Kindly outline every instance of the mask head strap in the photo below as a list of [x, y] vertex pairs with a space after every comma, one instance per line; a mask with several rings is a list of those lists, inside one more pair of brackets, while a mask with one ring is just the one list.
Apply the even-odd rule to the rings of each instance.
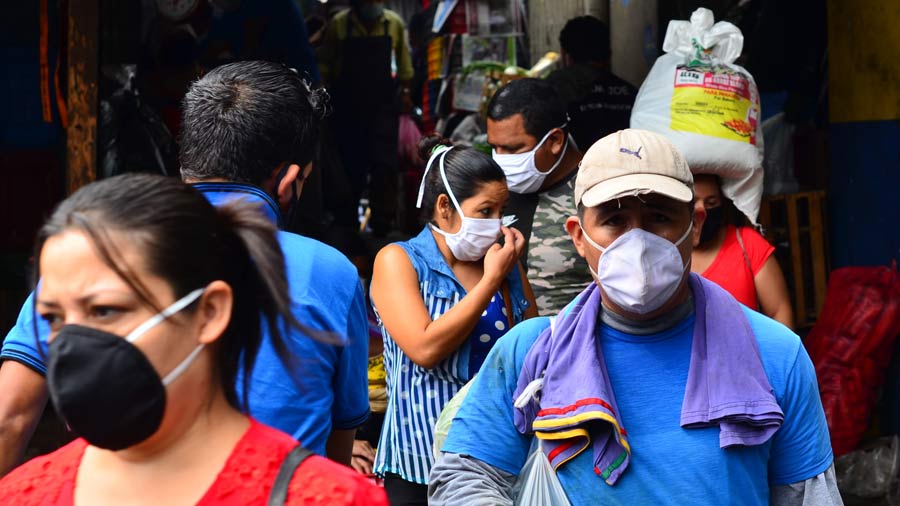
[[464, 217], [461, 207], [454, 194], [447, 178], [446, 174], [444, 161], [446, 152], [445, 150], [444, 155], [440, 157], [439, 162], [439, 167], [441, 176], [449, 197], [454, 205], [456, 209], [460, 214], [461, 217]]
[[[579, 227], [581, 228], [584, 237], [587, 242], [602, 253], [605, 252], [608, 247], [603, 247], [596, 243], [587, 233], [579, 220]], [[688, 236], [693, 228], [692, 222], [684, 233], [674, 244], [677, 248]]]
[[431, 155], [426, 165], [425, 171], [424, 171], [420, 185], [417, 199], [416, 208], [421, 208], [424, 195], [424, 189], [427, 176], [433, 164], [438, 157], [441, 157], [441, 163], [443, 162], [443, 158], [450, 149], [454, 148], [451, 146], [437, 145], [433, 150]]
[[189, 293], [159, 313], [147, 320], [125, 336], [125, 340], [132, 343], [148, 331], [169, 317], [179, 312], [199, 298], [205, 292], [205, 287], [194, 290]]

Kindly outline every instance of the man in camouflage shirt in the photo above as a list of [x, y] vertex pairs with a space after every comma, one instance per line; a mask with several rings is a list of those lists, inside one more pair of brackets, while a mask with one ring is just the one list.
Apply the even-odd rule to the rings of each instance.
[[573, 198], [575, 177], [582, 154], [568, 133], [566, 107], [553, 87], [543, 81], [535, 79], [519, 79], [511, 82], [497, 91], [488, 107], [487, 121], [488, 141], [493, 149], [493, 158], [504, 170], [511, 193], [506, 214], [514, 214], [519, 220], [513, 225], [522, 232], [527, 242], [524, 261], [540, 315], [556, 314], [592, 281], [585, 262], [577, 253], [564, 228], [565, 220], [577, 212]]

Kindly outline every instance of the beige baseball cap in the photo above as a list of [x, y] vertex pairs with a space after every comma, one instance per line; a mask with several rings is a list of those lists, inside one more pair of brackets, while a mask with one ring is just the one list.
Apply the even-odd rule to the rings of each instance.
[[624, 129], [609, 135], [599, 140], [588, 149], [581, 162], [576, 178], [574, 196], [576, 204], [581, 203], [587, 207], [593, 207], [613, 199], [649, 193], [661, 194], [682, 202], [690, 202], [693, 198], [693, 176], [683, 156], [671, 143], [660, 134], [636, 129]]

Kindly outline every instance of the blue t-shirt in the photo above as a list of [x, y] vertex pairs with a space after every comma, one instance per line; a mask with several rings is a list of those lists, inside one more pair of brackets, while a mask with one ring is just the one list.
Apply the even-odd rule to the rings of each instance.
[[[287, 232], [278, 232], [278, 238], [285, 256], [286, 268], [295, 318], [307, 327], [331, 333], [330, 337], [342, 340], [343, 345], [335, 345], [316, 340], [294, 331], [286, 341], [295, 363], [283, 364], [269, 339], [263, 339], [249, 383], [249, 413], [259, 421], [288, 433], [316, 453], [325, 456], [325, 444], [332, 429], [350, 429], [362, 425], [369, 416], [367, 365], [368, 355], [368, 326], [365, 297], [355, 267], [338, 251], [317, 241]], [[239, 391], [243, 376], [239, 373], [237, 383]]]
[[[325, 456], [325, 444], [332, 429], [349, 429], [362, 425], [369, 415], [367, 368], [368, 342], [368, 327], [364, 294], [355, 267], [338, 251], [317, 241], [279, 230], [278, 239], [285, 257], [286, 269], [295, 318], [306, 326], [329, 333], [329, 337], [341, 340], [337, 345], [315, 340], [294, 330], [284, 338], [296, 362], [284, 365], [277, 355], [264, 327], [264, 336], [249, 383], [249, 414], [261, 422], [291, 435], [312, 451]], [[45, 375], [46, 342], [50, 327], [38, 317], [42, 353], [38, 351], [38, 342], [33, 333], [33, 293], [26, 301], [14, 326], [3, 343], [0, 360], [15, 360]], [[214, 205], [236, 198], [261, 202], [269, 219], [277, 220], [277, 207], [261, 190], [245, 185], [217, 183], [196, 185]], [[242, 375], [238, 376], [237, 389], [241, 398]]]
[[[50, 332], [49, 325], [36, 314], [34, 306], [34, 293], [30, 293], [21, 309], [15, 325], [11, 328], [4, 341], [0, 355], [0, 360], [14, 360], [27, 366], [42, 375], [46, 375], [46, 369], [45, 362], [48, 352], [46, 337]], [[38, 334], [42, 336], [40, 340], [34, 335], [35, 324], [37, 325]]]
[[[559, 468], [558, 476], [573, 506], [594, 504], [615, 505], [659, 504], [768, 505], [770, 486], [803, 481], [825, 471], [833, 461], [829, 436], [812, 364], [798, 337], [777, 322], [744, 307], [759, 346], [764, 369], [786, 418], [783, 425], [765, 445], [720, 450], [718, 428], [686, 429], [680, 427], [680, 415], [689, 365], [694, 319], [691, 315], [675, 327], [659, 334], [644, 336], [628, 335], [601, 324], [599, 328], [602, 350], [624, 427], [628, 432], [633, 452], [630, 466], [614, 486], [609, 486], [594, 473], [590, 448]], [[541, 332], [549, 325], [549, 318], [533, 318], [513, 328], [492, 350], [453, 423], [443, 451], [468, 455], [517, 476], [528, 455], [533, 438], [519, 433], [513, 425], [513, 395], [525, 356]]]

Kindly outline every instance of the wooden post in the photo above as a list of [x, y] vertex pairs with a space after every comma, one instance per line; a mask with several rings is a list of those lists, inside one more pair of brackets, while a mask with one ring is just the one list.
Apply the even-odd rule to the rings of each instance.
[[794, 291], [795, 297], [794, 301], [796, 318], [798, 327], [807, 324], [807, 311], [805, 287], [803, 273], [803, 257], [800, 244], [800, 233], [797, 208], [798, 196], [801, 194], [789, 194], [786, 199], [787, 207], [787, 211], [788, 231], [790, 244], [792, 264], [791, 270], [794, 282]]
[[823, 210], [825, 196], [824, 192], [816, 192], [811, 194], [809, 199], [810, 241], [812, 261], [812, 269], [814, 293], [815, 314], [817, 318], [824, 304], [827, 286], [827, 266], [825, 254], [826, 248], [825, 223]]
[[97, 153], [98, 76], [99, 48], [99, 0], [74, 0], [68, 2], [68, 97], [67, 157], [66, 173], [68, 194], [96, 179]]

